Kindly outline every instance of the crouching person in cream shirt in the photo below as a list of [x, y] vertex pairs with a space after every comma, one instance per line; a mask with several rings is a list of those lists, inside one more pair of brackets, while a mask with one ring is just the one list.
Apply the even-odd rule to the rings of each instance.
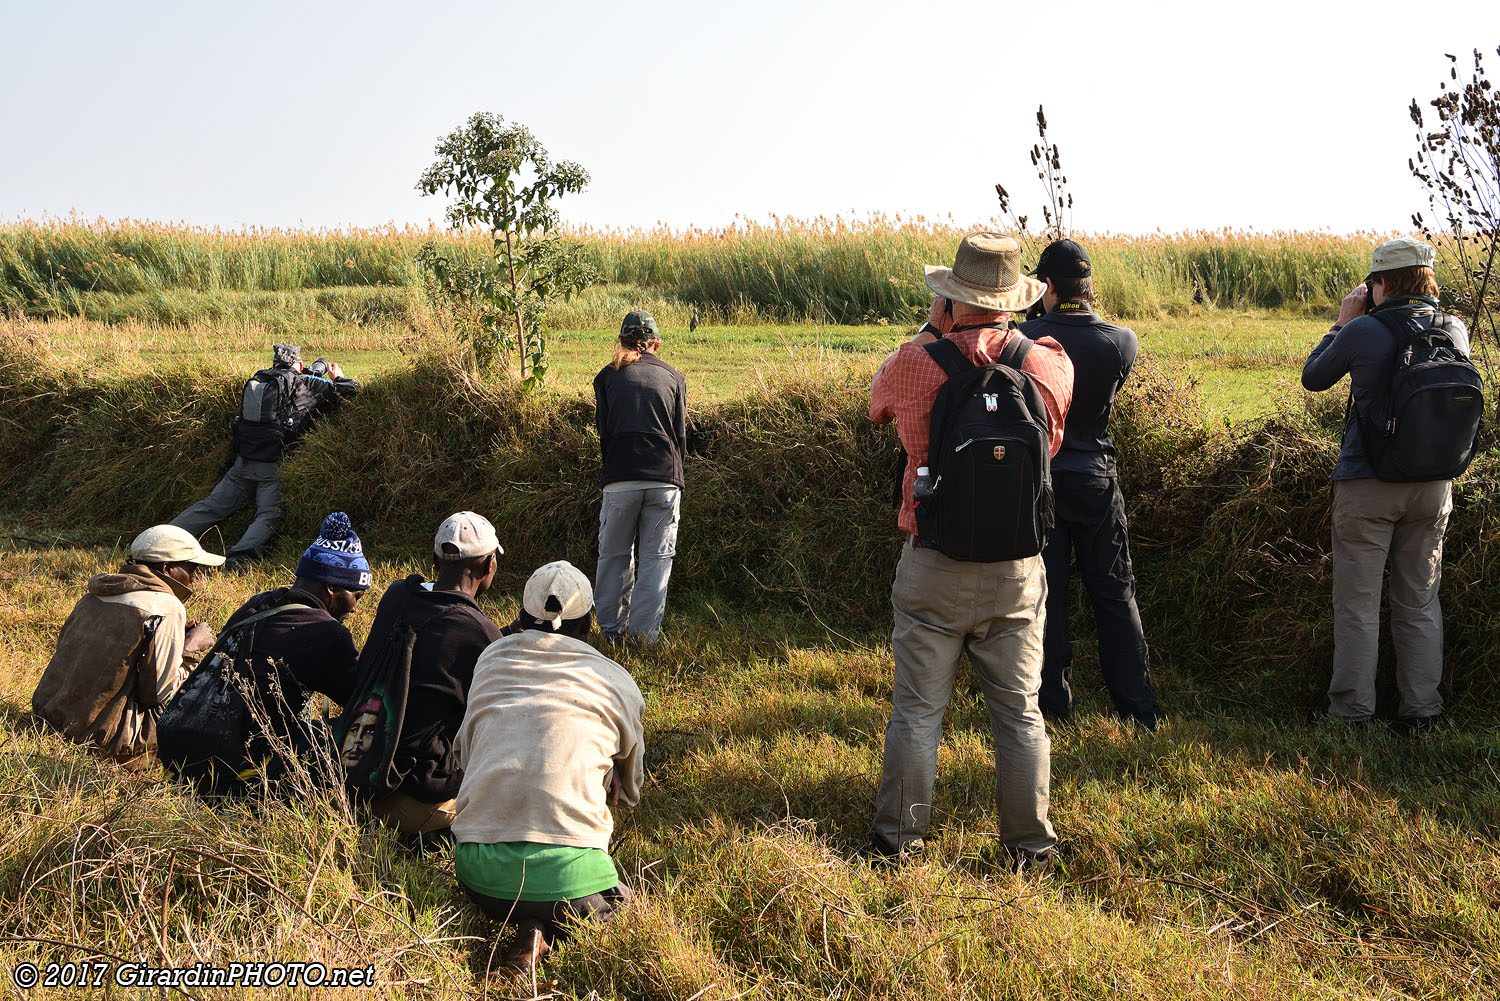
[[614, 826], [610, 806], [636, 806], [643, 778], [642, 695], [627, 671], [583, 641], [592, 626], [593, 595], [589, 580], [568, 562], [555, 562], [535, 571], [525, 587], [520, 633], [503, 637], [486, 648], [476, 663], [466, 711], [454, 748], [464, 770], [453, 824], [456, 872], [469, 895], [489, 915], [516, 926], [518, 936], [505, 962], [514, 969], [528, 972], [565, 931], [564, 923], [573, 918], [606, 918], [629, 896], [607, 851]]

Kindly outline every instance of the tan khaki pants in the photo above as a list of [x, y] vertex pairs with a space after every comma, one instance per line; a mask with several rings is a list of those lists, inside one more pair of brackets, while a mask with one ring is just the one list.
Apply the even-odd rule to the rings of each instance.
[[393, 827], [403, 834], [427, 834], [450, 828], [456, 815], [456, 799], [438, 804], [423, 803], [407, 794], [398, 791], [373, 801], [370, 806], [372, 815], [389, 827]]
[[1344, 719], [1365, 719], [1375, 712], [1375, 684], [1383, 578], [1388, 560], [1390, 567], [1391, 632], [1395, 653], [1401, 717], [1433, 716], [1443, 709], [1438, 690], [1443, 664], [1443, 630], [1439, 597], [1443, 538], [1452, 505], [1451, 481], [1389, 483], [1371, 478], [1335, 481], [1332, 501], [1333, 595], [1335, 645], [1333, 673], [1329, 691], [1330, 713]]
[[960, 655], [966, 649], [986, 701], [995, 753], [995, 782], [1001, 842], [1008, 848], [1037, 853], [1052, 849], [1057, 839], [1048, 818], [1050, 778], [1050, 743], [1038, 704], [1045, 625], [1046, 576], [1041, 557], [991, 564], [957, 562], [932, 549], [916, 549], [908, 542], [898, 566], [892, 591], [894, 667], [893, 711], [885, 733], [883, 772], [875, 809], [873, 830], [893, 849], [924, 835], [929, 825], [943, 715], [952, 693]]

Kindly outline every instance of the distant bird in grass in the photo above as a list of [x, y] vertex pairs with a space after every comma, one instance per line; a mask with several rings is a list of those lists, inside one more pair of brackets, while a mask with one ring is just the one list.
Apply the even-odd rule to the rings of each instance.
[[1201, 283], [1195, 280], [1194, 284], [1195, 286], [1192, 299], [1195, 304], [1201, 305], [1207, 303], [1207, 296]]
[[689, 327], [690, 332], [696, 331], [700, 323], [698, 310], [694, 307], [692, 311]]

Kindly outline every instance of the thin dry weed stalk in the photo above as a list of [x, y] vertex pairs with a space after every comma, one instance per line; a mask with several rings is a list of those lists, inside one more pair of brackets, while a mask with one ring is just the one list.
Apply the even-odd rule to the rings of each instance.
[[1496, 274], [1500, 251], [1500, 95], [1487, 76], [1481, 51], [1475, 48], [1471, 73], [1460, 81], [1456, 55], [1449, 54], [1450, 80], [1439, 83], [1439, 96], [1429, 102], [1437, 120], [1431, 131], [1425, 127], [1423, 107], [1413, 98], [1408, 112], [1417, 128], [1417, 155], [1408, 161], [1409, 170], [1427, 190], [1429, 202], [1442, 228], [1436, 237], [1421, 213], [1412, 216], [1414, 225], [1439, 248], [1455, 308], [1465, 314], [1493, 382], [1495, 374], [1496, 303], [1500, 300], [1500, 274]]

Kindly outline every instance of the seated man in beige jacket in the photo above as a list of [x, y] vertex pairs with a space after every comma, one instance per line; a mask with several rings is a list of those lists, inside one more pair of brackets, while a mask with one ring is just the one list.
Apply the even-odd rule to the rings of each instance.
[[173, 696], [214, 641], [214, 635], [203, 623], [188, 623], [184, 603], [199, 568], [221, 566], [226, 558], [206, 553], [195, 538], [180, 528], [164, 524], [144, 531], [132, 542], [129, 561], [116, 573], [96, 574], [60, 631], [56, 649], [31, 699], [34, 714], [68, 737], [132, 768], [146, 767], [156, 747], [156, 720], [164, 703]]
[[612, 805], [633, 806], [638, 802], [643, 776], [642, 694], [626, 670], [583, 641], [592, 625], [593, 594], [589, 580], [569, 563], [559, 561], [536, 570], [524, 588], [522, 632], [496, 640], [479, 656], [455, 750], [464, 771], [453, 824], [456, 873], [472, 899], [488, 914], [517, 926], [517, 939], [505, 962], [517, 971], [529, 971], [564, 931], [561, 924], [569, 918], [607, 917], [628, 894], [607, 851], [613, 830]]

